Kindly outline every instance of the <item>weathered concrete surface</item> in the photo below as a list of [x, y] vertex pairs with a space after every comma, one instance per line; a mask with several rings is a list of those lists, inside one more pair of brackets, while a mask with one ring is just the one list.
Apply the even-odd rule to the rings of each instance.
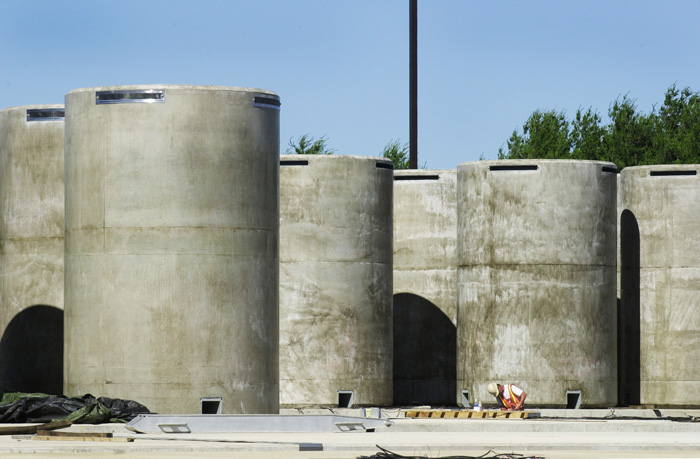
[[[352, 156], [285, 155], [281, 157], [280, 182], [280, 405], [285, 406], [339, 405], [338, 391], [353, 391], [353, 405], [390, 405], [392, 401], [392, 173], [390, 161], [380, 158]], [[307, 161], [308, 165], [290, 165], [290, 162]]]
[[699, 406], [700, 402], [696, 394], [700, 391], [700, 304], [697, 299], [700, 288], [700, 262], [697, 257], [700, 241], [698, 230], [698, 215], [700, 211], [700, 177], [696, 175], [651, 175], [656, 174], [698, 173], [700, 165], [679, 165], [675, 166], [649, 166], [625, 168], [621, 173], [623, 209], [621, 219], [622, 307], [631, 317], [637, 315], [638, 339], [630, 345], [638, 345], [639, 363], [637, 386], [641, 403], [645, 404]]
[[616, 178], [613, 164], [599, 162], [538, 160], [534, 161], [484, 161], [461, 164], [458, 169], [458, 391], [469, 390], [473, 400], [493, 401], [485, 389], [488, 382], [516, 383], [528, 393], [528, 403], [561, 407], [567, 403], [566, 390], [581, 390], [581, 406], [615, 406], [617, 398], [616, 330]]
[[81, 457], [113, 457], [116, 453], [123, 457], [169, 457], [304, 458], [355, 458], [379, 453], [378, 445], [395, 453], [413, 457], [477, 456], [497, 454], [534, 455], [552, 459], [575, 458], [629, 458], [700, 457], [700, 422], [677, 422], [661, 419], [607, 419], [598, 417], [589, 419], [534, 419], [530, 420], [468, 419], [391, 419], [392, 427], [379, 428], [374, 432], [293, 432], [289, 433], [251, 432], [234, 432], [214, 434], [164, 434], [142, 435], [126, 431], [123, 425], [73, 426], [69, 430], [75, 432], [113, 432], [116, 439], [134, 438], [134, 442], [55, 441], [31, 441], [29, 436], [0, 436], [0, 452], [5, 457], [66, 457], [79, 453]]
[[[241, 88], [166, 85], [95, 88], [72, 90], [66, 97], [66, 360], [65, 381], [67, 394], [93, 393], [105, 396], [134, 399], [159, 413], [199, 413], [201, 397], [221, 397], [223, 413], [273, 413], [278, 411], [278, 201], [279, 109], [253, 106], [253, 97], [278, 98], [269, 91]], [[96, 105], [96, 91], [165, 89], [165, 102]]]
[[394, 404], [454, 404], [456, 377], [456, 324], [457, 302], [456, 286], [457, 272], [456, 240], [457, 226], [456, 195], [456, 170], [401, 170], [394, 173], [394, 210], [393, 214], [394, 244], [393, 272], [394, 292]]
[[62, 109], [63, 105], [37, 105], [8, 108], [0, 111], [0, 333], [0, 387], [11, 390], [61, 394], [63, 389], [63, 314], [64, 186], [64, 118], [53, 120], [27, 121], [27, 111]]
[[456, 288], [457, 253], [456, 248], [457, 214], [456, 205], [456, 170], [401, 170], [394, 173], [394, 209], [393, 213], [394, 235], [394, 293], [415, 293], [436, 305], [455, 325], [457, 309]]

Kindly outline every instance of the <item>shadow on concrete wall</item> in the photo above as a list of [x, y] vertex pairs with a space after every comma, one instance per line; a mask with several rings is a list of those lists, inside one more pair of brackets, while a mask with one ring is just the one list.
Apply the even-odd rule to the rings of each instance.
[[628, 210], [624, 210], [621, 215], [620, 228], [620, 250], [621, 256], [620, 279], [620, 298], [618, 302], [618, 405], [622, 406], [639, 405], [640, 401], [640, 296], [640, 235], [638, 223], [634, 214]]
[[29, 392], [39, 392], [56, 395], [63, 394], [63, 357], [64, 335], [63, 311], [55, 307], [44, 305], [34, 305], [18, 313], [9, 323], [0, 341], [0, 386], [6, 391]]
[[402, 293], [394, 295], [394, 310], [393, 314], [394, 334], [393, 375], [394, 405], [428, 404], [433, 405], [456, 405], [456, 362], [457, 358], [456, 327], [446, 315], [433, 303], [417, 295]]

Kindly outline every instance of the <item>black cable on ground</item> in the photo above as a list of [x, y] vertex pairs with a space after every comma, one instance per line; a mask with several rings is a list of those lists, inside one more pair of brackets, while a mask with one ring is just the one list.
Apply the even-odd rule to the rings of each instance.
[[570, 421], [574, 420], [605, 421], [618, 421], [616, 420], [625, 421], [631, 420], [644, 421], [662, 421], [685, 422], [700, 422], [700, 418], [688, 415], [684, 416], [665, 416], [656, 418], [639, 416], [618, 416], [614, 414], [609, 414], [604, 417], [591, 417], [569, 418], [546, 416], [542, 416], [538, 418], [534, 418], [532, 419], [545, 420], [554, 420], [552, 421], [561, 420]]
[[[490, 450], [481, 456], [467, 456], [463, 455], [453, 456], [440, 456], [439, 459], [545, 459], [543, 456], [524, 456], [520, 454], [510, 453], [502, 454], [496, 453]], [[360, 456], [356, 459], [426, 459], [426, 456], [405, 456], [390, 451], [378, 445], [376, 445], [381, 451], [371, 456]]]

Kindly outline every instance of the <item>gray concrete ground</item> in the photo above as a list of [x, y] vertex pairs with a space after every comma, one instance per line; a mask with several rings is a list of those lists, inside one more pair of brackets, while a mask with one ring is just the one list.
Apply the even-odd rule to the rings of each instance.
[[[700, 458], [700, 422], [693, 420], [700, 412], [684, 410], [660, 410], [661, 419], [653, 410], [540, 410], [541, 418], [529, 419], [417, 419], [390, 417], [393, 425], [373, 432], [270, 432], [191, 434], [137, 434], [118, 424], [71, 426], [70, 432], [113, 432], [115, 441], [38, 440], [31, 436], [0, 436], [0, 453], [4, 457], [25, 457], [28, 453], [34, 458], [86, 457], [91, 458], [119, 456], [156, 458], [187, 457], [277, 458], [346, 459], [379, 453], [378, 445], [401, 455], [436, 458], [448, 456], [480, 456], [488, 452], [520, 454], [525, 457], [538, 456], [555, 459], [578, 458]], [[401, 416], [398, 412], [386, 411], [382, 414]], [[299, 451], [305, 448], [322, 449], [317, 451]], [[133, 442], [125, 442], [125, 438], [133, 438]]]

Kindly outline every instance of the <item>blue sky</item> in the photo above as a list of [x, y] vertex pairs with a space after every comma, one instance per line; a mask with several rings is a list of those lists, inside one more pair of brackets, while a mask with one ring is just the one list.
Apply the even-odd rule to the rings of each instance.
[[[408, 0], [166, 0], [0, 0], [0, 107], [62, 102], [67, 91], [84, 87], [132, 84], [193, 84], [254, 87], [276, 91], [281, 97], [281, 152], [285, 151], [289, 139], [307, 133], [317, 138], [325, 135], [336, 154], [377, 156], [390, 139], [408, 140]], [[592, 107], [606, 118], [608, 107], [617, 97], [628, 94], [645, 113], [661, 103], [670, 84], [700, 90], [699, 28], [700, 0], [510, 1], [418, 0], [419, 163], [431, 169], [455, 169], [460, 162], [494, 158], [515, 128], [519, 128], [536, 108], [564, 110], [572, 117], [578, 107]]]

